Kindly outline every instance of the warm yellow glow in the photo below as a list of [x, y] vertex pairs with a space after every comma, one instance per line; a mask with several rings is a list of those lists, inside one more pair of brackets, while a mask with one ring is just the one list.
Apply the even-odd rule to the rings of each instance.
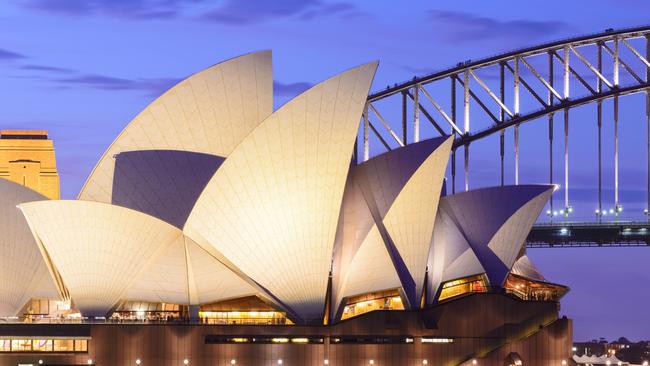
[[446, 282], [443, 284], [439, 299], [440, 301], [459, 296], [464, 294], [486, 292], [487, 290], [487, 280], [485, 275], [477, 275]]
[[535, 281], [515, 274], [511, 274], [506, 278], [505, 288], [507, 293], [514, 295], [524, 300], [543, 301], [558, 301], [568, 290], [565, 286], [539, 281]]
[[287, 338], [273, 338], [272, 341], [274, 343], [288, 343], [289, 341], [289, 339]]
[[56, 339], [0, 339], [0, 353], [9, 353], [24, 352], [37, 353], [60, 352], [65, 352], [86, 353], [88, 350], [88, 339]]
[[200, 311], [199, 316], [204, 323], [226, 325], [239, 325], [243, 324], [250, 325], [293, 325], [293, 322], [287, 318], [285, 313], [274, 311]]
[[[364, 295], [359, 297], [370, 297], [370, 299], [361, 301], [354, 301], [354, 299], [350, 300], [344, 308], [341, 319], [346, 319], [376, 310], [403, 310], [404, 306], [400, 297], [393, 295], [398, 292], [394, 290], [387, 293], [386, 292], [380, 293]], [[359, 296], [356, 297], [358, 300]]]
[[292, 343], [307, 343], [310, 341], [306, 338], [292, 338]]

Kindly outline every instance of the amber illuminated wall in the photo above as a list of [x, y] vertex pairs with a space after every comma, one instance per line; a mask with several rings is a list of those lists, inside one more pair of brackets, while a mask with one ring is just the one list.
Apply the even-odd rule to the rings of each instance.
[[39, 130], [0, 130], [0, 177], [21, 184], [38, 192], [51, 199], [60, 199], [59, 177], [56, 166], [56, 161], [53, 143], [48, 137], [47, 131]]

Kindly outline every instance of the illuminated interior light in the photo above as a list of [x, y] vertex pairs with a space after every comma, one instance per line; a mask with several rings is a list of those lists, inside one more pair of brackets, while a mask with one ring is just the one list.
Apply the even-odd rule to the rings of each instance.
[[285, 343], [289, 342], [289, 339], [287, 338], [272, 338], [272, 342], [275, 343]]

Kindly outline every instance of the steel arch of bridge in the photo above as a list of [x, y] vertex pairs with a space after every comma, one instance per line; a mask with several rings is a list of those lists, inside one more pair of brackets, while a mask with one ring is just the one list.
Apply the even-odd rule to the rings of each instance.
[[[469, 148], [471, 143], [497, 133], [500, 137], [500, 184], [504, 185], [504, 133], [509, 127], [514, 130], [515, 185], [519, 183], [519, 126], [523, 123], [544, 117], [548, 118], [549, 160], [549, 182], [553, 183], [553, 123], [555, 114], [561, 114], [564, 124], [564, 207], [559, 211], [567, 216], [572, 209], [569, 203], [569, 141], [568, 137], [570, 112], [572, 108], [590, 103], [597, 103], [598, 151], [598, 220], [603, 215], [602, 198], [602, 104], [605, 99], [613, 99], [615, 194], [616, 213], [620, 210], [618, 175], [618, 147], [619, 97], [635, 93], [645, 93], [646, 143], [646, 154], [648, 173], [650, 169], [650, 26], [618, 30], [609, 29], [602, 33], [562, 40], [506, 53], [475, 61], [469, 60], [459, 63], [454, 67], [390, 86], [369, 96], [363, 115], [363, 130], [362, 143], [357, 152], [357, 159], [366, 161], [370, 154], [370, 133], [374, 134], [384, 149], [390, 150], [420, 140], [420, 120], [426, 121], [441, 135], [455, 135], [455, 141], [451, 159], [451, 185], [453, 194], [456, 184], [456, 149], [464, 149], [464, 189], [469, 190]], [[379, 103], [385, 99], [401, 97], [401, 131], [396, 131], [380, 111]], [[448, 97], [444, 102], [435, 98], [428, 88], [439, 83], [447, 83]], [[538, 107], [521, 111], [523, 97]], [[476, 119], [489, 121], [487, 128], [472, 128]], [[492, 78], [492, 88], [484, 75], [497, 70], [498, 76]], [[648, 202], [646, 207], [650, 207], [650, 174], [647, 181]], [[550, 204], [553, 211], [553, 199]]]

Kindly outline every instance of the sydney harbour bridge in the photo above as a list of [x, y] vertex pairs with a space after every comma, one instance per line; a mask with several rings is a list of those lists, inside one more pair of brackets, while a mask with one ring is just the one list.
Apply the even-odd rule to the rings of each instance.
[[[547, 182], [561, 187], [550, 200], [548, 208], [528, 237], [527, 247], [640, 246], [650, 246], [650, 227], [648, 211], [650, 207], [650, 26], [618, 30], [608, 29], [601, 33], [557, 41], [513, 51], [477, 60], [462, 61], [450, 68], [391, 85], [369, 96], [365, 107], [356, 156], [358, 162], [368, 160], [371, 153], [394, 149], [429, 137], [454, 135], [455, 140], [449, 165], [448, 192], [453, 193], [470, 189], [471, 156], [473, 146], [490, 139], [499, 140], [493, 153], [485, 148], [479, 150], [482, 159], [494, 159], [500, 185], [506, 184], [506, 174], [511, 175], [515, 184], [533, 183], [522, 173], [520, 167], [527, 163], [520, 155], [521, 148], [530, 142], [521, 138], [520, 128], [528, 124], [545, 124], [545, 134], [535, 136], [537, 141], [546, 140], [535, 153], [536, 163], [545, 163]], [[621, 144], [619, 133], [624, 97], [637, 94], [643, 96], [645, 106], [629, 112], [639, 114], [643, 123], [635, 126], [635, 134], [642, 134], [644, 143], [634, 147], [635, 164], [642, 165], [645, 173], [645, 201], [640, 205], [645, 208], [632, 220], [622, 220], [619, 152]], [[573, 145], [579, 150], [585, 143], [596, 145], [595, 153], [585, 165], [593, 166], [593, 186], [597, 192], [589, 220], [574, 220], [570, 158]], [[596, 106], [592, 117], [587, 121], [571, 121], [575, 110], [586, 105]], [[604, 197], [604, 180], [613, 181], [613, 197]], [[596, 129], [594, 136], [581, 132], [587, 129]], [[603, 128], [612, 130], [611, 136], [604, 136]], [[564, 149], [553, 148], [560, 140]], [[569, 132], [573, 127], [578, 130], [570, 137]], [[561, 167], [556, 166], [561, 156]]]

